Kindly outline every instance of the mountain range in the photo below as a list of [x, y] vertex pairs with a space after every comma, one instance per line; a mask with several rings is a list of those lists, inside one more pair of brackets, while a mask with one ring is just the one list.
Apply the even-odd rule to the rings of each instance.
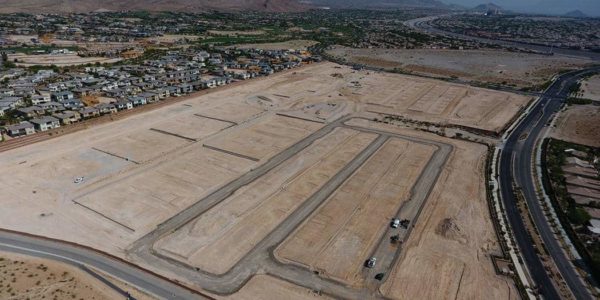
[[12, 13], [16, 12], [39, 13], [81, 13], [97, 11], [135, 11], [139, 10], [152, 11], [174, 11], [197, 12], [214, 10], [223, 11], [262, 11], [269, 12], [302, 11], [310, 7], [295, 0], [228, 0], [224, 1], [206, 0], [1, 0], [0, 13]]

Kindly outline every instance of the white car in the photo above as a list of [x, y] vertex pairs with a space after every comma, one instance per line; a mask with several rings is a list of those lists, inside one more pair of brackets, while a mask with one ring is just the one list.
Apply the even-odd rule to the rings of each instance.
[[77, 177], [74, 181], [74, 183], [78, 184], [82, 182], [83, 182], [84, 177]]
[[372, 268], [374, 267], [376, 263], [376, 258], [374, 257], [369, 258], [365, 263], [365, 266], [368, 268]]
[[400, 224], [400, 220], [396, 218], [395, 218], [393, 219], [392, 220], [392, 221], [390, 225], [393, 228], [398, 228]]

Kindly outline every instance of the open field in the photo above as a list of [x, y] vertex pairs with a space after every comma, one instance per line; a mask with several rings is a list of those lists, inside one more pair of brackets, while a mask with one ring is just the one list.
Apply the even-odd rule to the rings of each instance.
[[[481, 170], [485, 150], [483, 146], [357, 119], [344, 123], [348, 116], [376, 116], [364, 112], [384, 107], [383, 113], [403, 114], [413, 120], [499, 131], [530, 98], [404, 75], [358, 71], [331, 63], [322, 63], [192, 95], [170, 105], [1, 153], [0, 172], [0, 227], [66, 240], [102, 250], [193, 287], [235, 297], [266, 298], [288, 292], [294, 297], [318, 297], [318, 292], [348, 299], [378, 298], [379, 282], [359, 267], [373, 249], [387, 251], [377, 268], [389, 267], [398, 248], [387, 247], [388, 220], [402, 205], [414, 210], [415, 202], [427, 204], [412, 234], [406, 234], [400, 258], [381, 292], [392, 298], [415, 298], [418, 291], [450, 277], [442, 290], [456, 293], [456, 285], [464, 298], [507, 297], [517, 295], [508, 279], [496, 276], [489, 255], [499, 251], [488, 214]], [[332, 216], [318, 237], [311, 239], [322, 216]], [[283, 264], [272, 258], [272, 251], [285, 240], [277, 254], [285, 260]], [[465, 270], [463, 279], [452, 277], [455, 265]], [[424, 198], [435, 183], [435, 189], [426, 202], [407, 199]], [[371, 130], [375, 128], [403, 134], [398, 136]], [[83, 177], [83, 183], [73, 183], [76, 177]], [[435, 181], [440, 169], [444, 169], [439, 181]], [[334, 264], [342, 257], [347, 264]], [[452, 151], [448, 163], [445, 156]]]
[[400, 116], [407, 119], [430, 122], [445, 125], [457, 125], [485, 130], [493, 132], [500, 132], [508, 121], [521, 109], [525, 106], [530, 98], [509, 93], [468, 87], [454, 84], [444, 84], [426, 79], [412, 78], [406, 81], [393, 80], [391, 76], [381, 78], [371, 77], [365, 80], [365, 90], [360, 93], [374, 94], [367, 106], [367, 111]]
[[551, 78], [554, 74], [563, 69], [578, 68], [592, 63], [592, 61], [584, 59], [540, 55], [489, 50], [463, 50], [419, 49], [412, 50], [404, 49], [357, 49], [341, 47], [337, 47], [327, 53], [337, 57], [346, 59], [350, 62], [391, 70], [397, 68], [403, 71], [429, 76], [450, 78], [455, 77], [465, 80], [483, 82], [489, 82], [501, 84], [513, 84], [519, 87], [527, 87], [542, 84]]
[[54, 55], [50, 54], [36, 55], [14, 54], [8, 56], [10, 60], [18, 59], [17, 65], [26, 67], [38, 65], [48, 66], [51, 65], [55, 65], [60, 67], [65, 66], [69, 66], [82, 65], [90, 63], [113, 63], [121, 60], [121, 58], [92, 57], [81, 57], [76, 54], [58, 54]]
[[333, 194], [321, 208], [281, 245], [275, 254], [282, 260], [306, 266], [326, 276], [352, 286], [360, 286], [364, 278], [361, 273], [364, 261], [368, 258], [389, 226], [389, 222], [404, 202], [410, 200], [412, 186], [431, 156], [434, 147], [396, 139], [392, 139], [381, 148], [349, 179]]
[[50, 260], [38, 258], [12, 253], [0, 252], [0, 298], [13, 300], [38, 299], [94, 299], [101, 300], [118, 299], [123, 296], [109, 288], [103, 283], [90, 275], [78, 269], [71, 266]]
[[159, 241], [155, 247], [161, 250], [166, 255], [211, 273], [220, 274], [226, 272], [299, 205], [353, 158], [373, 140], [376, 136], [345, 129], [338, 129], [301, 152], [257, 180], [239, 190], [213, 208], [174, 233]]
[[582, 94], [581, 98], [593, 100], [598, 101], [600, 101], [600, 75], [595, 75], [583, 81], [582, 80], [581, 89]]
[[298, 119], [275, 115], [264, 119], [259, 122], [241, 128], [228, 135], [221, 135], [219, 138], [213, 139], [207, 143], [208, 146], [223, 150], [258, 160], [266, 159], [290, 146], [295, 142], [305, 137], [322, 126], [321, 124]]
[[233, 125], [233, 124], [225, 121], [221, 121], [194, 114], [171, 120], [168, 120], [155, 125], [152, 129], [158, 131], [163, 132], [193, 140], [197, 140], [205, 138]]
[[519, 296], [510, 278], [497, 275], [493, 266], [490, 255], [498, 255], [500, 250], [489, 215], [483, 176], [486, 147], [481, 145], [457, 140], [438, 137], [432, 134], [420, 133], [383, 124], [359, 120], [352, 120], [351, 124], [380, 129], [412, 136], [419, 136], [452, 144], [454, 149], [425, 205], [407, 241], [403, 243], [401, 254], [387, 280], [380, 288], [380, 292], [386, 297], [394, 299], [438, 299], [447, 298], [449, 294], [459, 299], [518, 299]]
[[308, 40], [291, 40], [283, 42], [268, 43], [248, 44], [243, 44], [235, 45], [236, 48], [241, 49], [252, 49], [257, 48], [255, 49], [272, 50], [285, 50], [289, 49], [302, 50], [314, 45], [318, 43], [316, 41]]
[[143, 163], [188, 144], [190, 142], [181, 138], [151, 130], [132, 133], [130, 135], [118, 137], [108, 142], [100, 143], [93, 148], [102, 152], [126, 159], [135, 163]]
[[98, 186], [94, 185], [87, 189], [85, 194], [74, 201], [135, 232], [143, 233], [148, 231], [156, 224], [188, 206], [216, 187], [238, 176], [250, 167], [251, 163], [247, 160], [198, 146], [193, 147], [188, 151], [181, 153], [167, 162], [141, 173], [134, 174], [116, 182], [112, 182]]
[[566, 110], [561, 112], [555, 124], [552, 134], [553, 137], [565, 141], [596, 147], [600, 147], [600, 106], [588, 105], [569, 105]]

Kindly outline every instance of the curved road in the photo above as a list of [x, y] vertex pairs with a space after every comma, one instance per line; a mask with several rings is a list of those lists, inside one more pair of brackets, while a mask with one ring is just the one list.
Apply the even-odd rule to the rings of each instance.
[[568, 88], [580, 78], [586, 74], [600, 71], [600, 67], [567, 73], [558, 77], [542, 96], [529, 113], [510, 134], [506, 140], [500, 156], [499, 167], [499, 179], [502, 198], [513, 233], [534, 280], [540, 288], [541, 293], [548, 299], [558, 299], [559, 295], [552, 284], [548, 275], [534, 249], [518, 210], [515, 197], [514, 183], [521, 189], [535, 224], [548, 251], [555, 262], [562, 276], [568, 285], [576, 299], [592, 299], [589, 291], [576, 272], [570, 260], [555, 237], [552, 228], [548, 223], [538, 200], [535, 183], [533, 175], [535, 171], [533, 162], [537, 144], [541, 137], [545, 126], [559, 109], [568, 95]]
[[501, 40], [486, 38], [471, 36], [463, 34], [446, 31], [434, 27], [429, 23], [438, 18], [450, 16], [451, 15], [440, 15], [436, 16], [432, 16], [405, 21], [404, 24], [407, 26], [425, 31], [431, 34], [441, 35], [464, 40], [469, 40], [487, 44], [493, 44], [506, 47], [523, 48], [544, 53], [548, 53], [551, 50], [555, 55], [559, 55], [577, 57], [586, 58], [594, 60], [600, 60], [600, 53], [588, 51], [570, 49], [560, 48], [551, 48], [546, 46], [524, 43]]
[[0, 250], [4, 251], [11, 252], [59, 261], [72, 265], [78, 268], [87, 268], [84, 266], [91, 266], [109, 274], [162, 299], [209, 299], [211, 298], [200, 295], [158, 276], [156, 276], [147, 271], [115, 258], [104, 255], [94, 250], [59, 241], [4, 231], [0, 231]]

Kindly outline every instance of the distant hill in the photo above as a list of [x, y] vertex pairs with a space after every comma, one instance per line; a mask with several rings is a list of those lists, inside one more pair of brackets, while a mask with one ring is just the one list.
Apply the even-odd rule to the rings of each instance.
[[31, 13], [80, 13], [98, 11], [135, 11], [139, 10], [152, 11], [175, 11], [196, 12], [212, 10], [225, 11], [258, 11], [275, 12], [302, 11], [308, 9], [308, 5], [300, 3], [296, 0], [181, 0], [1, 0], [0, 13], [28, 12]]
[[493, 3], [488, 3], [486, 4], [481, 4], [471, 9], [471, 10], [481, 12], [486, 12], [495, 11], [499, 12], [504, 10], [503, 8]]
[[454, 5], [449, 5], [437, 0], [365, 0], [306, 0], [305, 2], [312, 4], [314, 6], [321, 7], [325, 6], [333, 8], [345, 9], [350, 8], [391, 8], [414, 7], [433, 8], [450, 9], [456, 6]]
[[583, 18], [588, 17], [588, 16], [579, 10], [575, 10], [568, 12], [563, 15], [566, 17]]

